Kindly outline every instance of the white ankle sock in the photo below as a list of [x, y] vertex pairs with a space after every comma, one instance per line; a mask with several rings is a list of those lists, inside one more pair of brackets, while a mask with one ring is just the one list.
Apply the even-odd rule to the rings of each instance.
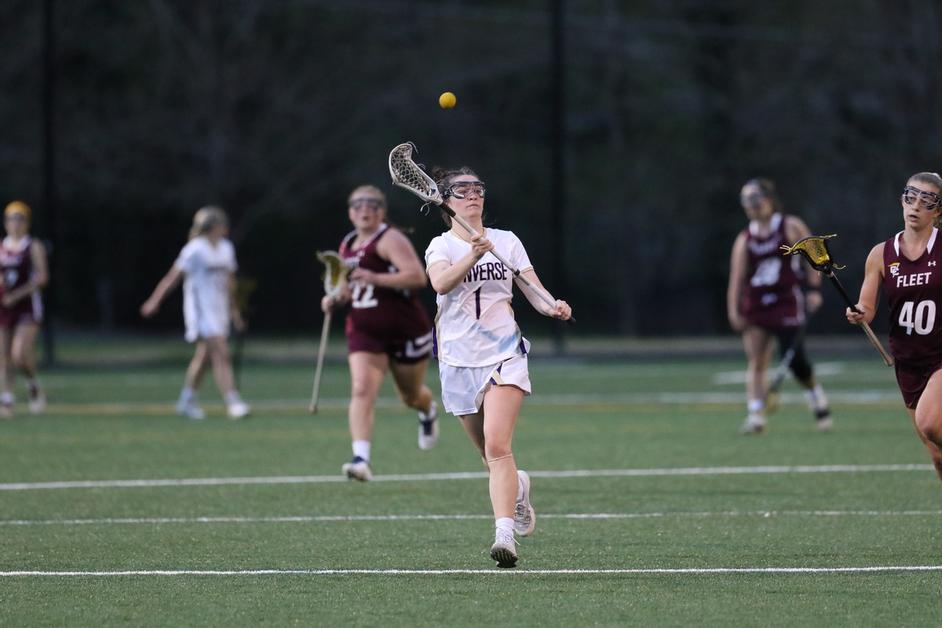
[[512, 532], [514, 527], [514, 522], [513, 518], [509, 517], [502, 517], [496, 519], [495, 524], [495, 528], [499, 530], [503, 530]]
[[747, 404], [748, 414], [761, 414], [764, 409], [764, 404], [763, 400], [759, 399], [749, 399]]
[[225, 400], [227, 404], [240, 403], [242, 400], [238, 392], [238, 391], [233, 390], [228, 392], [225, 396]]
[[370, 441], [364, 440], [354, 440], [352, 443], [352, 451], [354, 456], [359, 457], [367, 461], [370, 461], [370, 453], [371, 445]]
[[195, 396], [195, 392], [193, 388], [188, 386], [184, 386], [181, 390], [180, 397], [180, 402], [187, 403], [193, 400]]

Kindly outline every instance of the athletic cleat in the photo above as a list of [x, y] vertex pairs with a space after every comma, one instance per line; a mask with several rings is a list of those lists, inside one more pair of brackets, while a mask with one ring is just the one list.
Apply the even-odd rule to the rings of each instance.
[[765, 431], [767, 424], [765, 419], [762, 415], [750, 414], [741, 426], [739, 430], [739, 434], [743, 435], [760, 434]]
[[518, 559], [516, 548], [516, 542], [512, 530], [499, 529], [496, 530], [495, 541], [491, 548], [490, 552], [491, 558], [497, 562], [497, 567], [502, 568], [511, 568], [515, 567]]
[[832, 431], [833, 427], [833, 419], [829, 416], [824, 416], [824, 417], [816, 419], [816, 427], [819, 432], [828, 432]]
[[29, 391], [28, 406], [29, 412], [34, 415], [43, 413], [46, 407], [46, 398], [42, 390], [37, 387], [31, 387]]
[[348, 479], [366, 482], [372, 479], [373, 475], [368, 461], [358, 456], [354, 456], [351, 461], [342, 465], [342, 472]]
[[178, 415], [183, 416], [192, 420], [200, 420], [205, 419], [205, 413], [201, 407], [194, 401], [182, 402], [183, 401], [177, 403], [176, 410]]
[[439, 426], [437, 420], [437, 404], [433, 399], [428, 413], [419, 412], [418, 441], [418, 447], [422, 450], [428, 450], [434, 447], [437, 443], [439, 436]]
[[235, 420], [243, 418], [249, 415], [251, 410], [249, 405], [242, 401], [235, 401], [227, 405], [227, 414], [229, 418]]
[[528, 474], [522, 470], [517, 470], [518, 480], [523, 486], [523, 494], [521, 499], [515, 503], [514, 522], [514, 531], [521, 536], [529, 536], [535, 530], [535, 512], [530, 502], [530, 479]]

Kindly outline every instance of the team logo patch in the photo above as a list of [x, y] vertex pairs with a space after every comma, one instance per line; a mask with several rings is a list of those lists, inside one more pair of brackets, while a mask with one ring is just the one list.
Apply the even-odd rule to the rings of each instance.
[[899, 270], [900, 262], [894, 262], [889, 264], [889, 268], [891, 276], [895, 277], [899, 274]]

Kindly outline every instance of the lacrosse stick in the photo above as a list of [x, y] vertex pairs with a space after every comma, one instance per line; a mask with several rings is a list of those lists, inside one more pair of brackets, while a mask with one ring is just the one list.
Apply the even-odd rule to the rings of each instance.
[[[325, 266], [323, 278], [325, 294], [330, 297], [337, 297], [342, 291], [346, 283], [346, 278], [348, 270], [339, 254], [333, 251], [317, 252], [317, 257]], [[316, 362], [312, 393], [309, 409], [311, 414], [316, 414], [319, 400], [321, 378], [331, 322], [332, 310], [325, 312]]]
[[[407, 190], [425, 202], [424, 209], [430, 204], [438, 206], [442, 212], [458, 223], [471, 237], [479, 235], [464, 219], [459, 216], [447, 205], [435, 181], [413, 160], [412, 154], [418, 150], [412, 142], [406, 142], [395, 147], [389, 154], [389, 169], [393, 184]], [[491, 249], [490, 253], [495, 257], [514, 275], [515, 279], [528, 288], [551, 308], [555, 310], [556, 302], [552, 296], [525, 277], [497, 251]], [[574, 323], [575, 319], [571, 316], [569, 321]]]
[[[799, 252], [813, 268], [821, 272], [830, 279], [850, 308], [857, 313], [862, 313], [851, 300], [846, 291], [833, 271], [845, 267], [835, 263], [831, 257], [826, 240], [837, 236], [835, 234], [824, 236], [810, 236], [803, 238], [791, 246], [781, 245], [784, 255], [793, 255]], [[861, 320], [860, 325], [873, 346], [879, 353], [887, 366], [893, 366], [893, 359], [887, 352], [867, 322]]]

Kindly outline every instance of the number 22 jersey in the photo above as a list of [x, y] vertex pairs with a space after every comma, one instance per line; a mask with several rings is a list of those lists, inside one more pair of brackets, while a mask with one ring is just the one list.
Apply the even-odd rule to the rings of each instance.
[[885, 242], [883, 252], [884, 274], [883, 289], [887, 298], [890, 320], [889, 342], [891, 351], [897, 361], [910, 366], [933, 366], [942, 361], [942, 331], [937, 324], [938, 303], [942, 298], [942, 269], [939, 265], [942, 260], [942, 247], [935, 247], [939, 229], [933, 228], [926, 250], [917, 260], [910, 260], [900, 251], [900, 239], [904, 236], [902, 231]]

